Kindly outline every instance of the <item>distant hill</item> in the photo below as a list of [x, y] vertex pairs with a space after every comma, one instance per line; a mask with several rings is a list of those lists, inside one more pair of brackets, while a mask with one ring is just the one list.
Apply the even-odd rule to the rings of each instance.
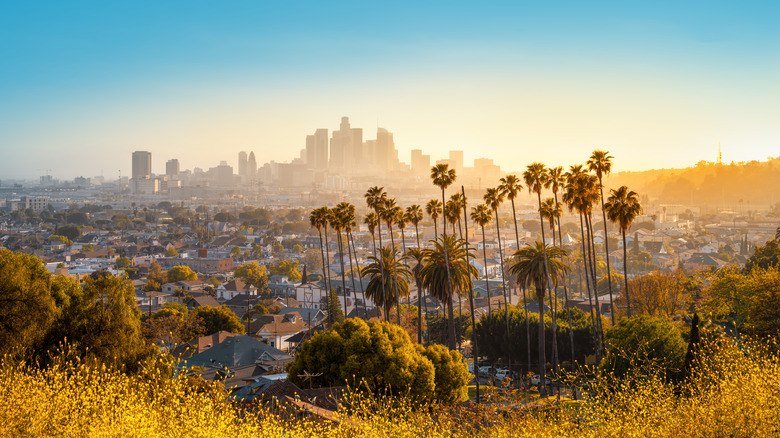
[[653, 204], [680, 204], [699, 207], [707, 211], [726, 208], [744, 212], [769, 209], [780, 201], [780, 156], [773, 158], [769, 157], [767, 161], [733, 162], [729, 164], [720, 164], [702, 161], [692, 167], [681, 169], [659, 169], [637, 172], [621, 172], [610, 175], [605, 181], [605, 187], [614, 188], [625, 185], [639, 193]]

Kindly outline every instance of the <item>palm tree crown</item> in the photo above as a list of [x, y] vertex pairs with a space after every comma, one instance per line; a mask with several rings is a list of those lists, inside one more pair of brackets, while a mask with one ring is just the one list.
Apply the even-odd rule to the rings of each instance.
[[501, 178], [499, 187], [504, 195], [512, 202], [517, 196], [522, 189], [522, 186], [519, 178], [516, 175], [510, 174]]
[[511, 274], [516, 275], [521, 284], [532, 284], [535, 286], [537, 297], [543, 299], [547, 286], [547, 276], [545, 272], [545, 254], [551, 280], [556, 283], [561, 276], [569, 271], [569, 267], [560, 260], [568, 253], [563, 249], [556, 246], [545, 245], [541, 242], [537, 241], [535, 246], [528, 246], [516, 251], [509, 268]]
[[384, 309], [385, 319], [387, 320], [391, 308], [398, 303], [399, 295], [406, 295], [410, 292], [408, 283], [412, 279], [412, 275], [406, 262], [406, 256], [400, 256], [400, 252], [396, 248], [390, 247], [384, 247], [379, 250], [379, 257], [369, 256], [369, 264], [362, 269], [362, 276], [370, 278], [365, 290], [365, 296]]
[[444, 190], [456, 181], [456, 173], [454, 169], [449, 169], [449, 165], [442, 163], [442, 164], [438, 164], [432, 167], [431, 172], [431, 177], [433, 184], [439, 187]]
[[621, 232], [626, 232], [636, 217], [640, 215], [642, 211], [637, 192], [631, 191], [627, 186], [622, 186], [616, 190], [613, 188], [605, 206], [605, 209], [609, 220], [619, 225]]
[[428, 290], [430, 294], [443, 303], [451, 305], [453, 297], [449, 292], [447, 273], [447, 266], [450, 272], [453, 293], [461, 294], [469, 289], [471, 282], [471, 276], [478, 276], [476, 268], [466, 262], [467, 252], [465, 242], [451, 235], [441, 236], [432, 241], [434, 247], [423, 249], [426, 262], [420, 271], [420, 276], [422, 280], [422, 286]]

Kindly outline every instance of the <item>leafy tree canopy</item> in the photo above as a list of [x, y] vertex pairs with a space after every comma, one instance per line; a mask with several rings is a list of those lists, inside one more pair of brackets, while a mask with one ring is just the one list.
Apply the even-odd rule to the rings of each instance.
[[780, 259], [780, 247], [777, 240], [770, 240], [763, 246], [756, 248], [754, 254], [750, 257], [746, 263], [745, 270], [749, 272], [756, 268], [766, 269], [772, 267], [777, 267]]
[[270, 266], [271, 275], [278, 275], [287, 276], [289, 280], [295, 282], [300, 281], [302, 275], [299, 269], [299, 262], [295, 260], [283, 260], [275, 264]]
[[251, 263], [248, 263], [238, 266], [234, 271], [233, 275], [243, 281], [256, 287], [258, 291], [265, 290], [268, 284], [268, 275], [265, 266], [260, 266], [256, 261]]
[[[349, 319], [340, 324], [335, 324], [330, 330], [316, 335], [305, 343], [288, 370], [289, 379], [297, 385], [314, 387], [350, 385], [355, 389], [361, 389], [380, 394], [406, 395], [418, 402], [440, 401], [448, 404], [465, 400], [464, 390], [471, 377], [462, 361], [460, 354], [440, 346], [426, 348], [414, 343], [404, 329], [396, 325], [383, 322], [368, 322], [358, 319]], [[304, 381], [304, 373], [323, 374]]]
[[208, 335], [221, 331], [228, 331], [232, 333], [244, 334], [245, 330], [243, 325], [237, 315], [225, 305], [218, 307], [201, 306], [195, 309], [194, 313], [202, 320], [204, 328], [204, 334]]
[[186, 266], [181, 265], [173, 267], [167, 271], [167, 281], [168, 283], [186, 280], [195, 280], [198, 278], [196, 273], [190, 268]]

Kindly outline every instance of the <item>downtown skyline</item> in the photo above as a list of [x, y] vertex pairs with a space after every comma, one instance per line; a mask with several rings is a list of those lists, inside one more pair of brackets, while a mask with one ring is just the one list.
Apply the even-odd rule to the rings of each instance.
[[780, 32], [770, 21], [779, 8], [769, 1], [728, 4], [659, 2], [647, 7], [616, 3], [535, 5], [527, 4], [402, 3], [382, 7], [352, 3], [259, 4], [239, 2], [216, 6], [201, 2], [141, 3], [120, 6], [76, 2], [65, 5], [13, 5], [0, 20], [0, 54], [10, 62], [0, 75], [0, 146], [6, 159], [0, 165], [2, 179], [35, 178], [49, 168], [57, 179], [102, 175], [108, 180], [131, 173], [126, 157], [135, 150], [151, 150], [161, 160], [153, 162], [153, 173], [163, 173], [165, 160], [178, 157], [182, 168], [209, 167], [244, 150], [254, 150], [259, 164], [271, 161], [290, 162], [305, 148], [305, 137], [321, 127], [333, 131], [342, 115], [369, 134], [381, 126], [393, 133], [400, 160], [409, 164], [412, 149], [421, 149], [435, 160], [447, 157], [448, 150], [463, 150], [466, 162], [483, 157], [492, 158], [506, 171], [517, 171], [534, 161], [565, 165], [583, 162], [595, 147], [620, 158], [616, 171], [690, 166], [701, 160], [714, 161], [721, 142], [724, 162], [766, 159], [777, 154], [780, 138], [777, 74], [780, 70]]

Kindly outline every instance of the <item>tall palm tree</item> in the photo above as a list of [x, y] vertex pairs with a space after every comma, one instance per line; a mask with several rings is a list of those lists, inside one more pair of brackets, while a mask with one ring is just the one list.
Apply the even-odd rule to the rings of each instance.
[[[522, 189], [520, 178], [513, 174], [509, 174], [500, 179], [500, 183], [499, 187], [504, 195], [511, 201], [513, 222], [515, 230], [516, 240], [516, 248], [520, 250], [520, 244], [518, 227], [514, 200]], [[519, 281], [514, 284], [522, 287], [524, 308], [526, 323], [527, 338], [530, 339], [530, 327], [529, 329], [525, 292], [525, 286], [520, 285]], [[527, 344], [527, 361], [530, 369], [531, 358], [530, 347], [530, 341]]]
[[417, 247], [421, 248], [419, 236], [419, 224], [423, 218], [423, 212], [420, 205], [415, 204], [408, 207], [405, 212], [406, 221], [414, 225], [416, 238]]
[[[508, 340], [510, 336], [509, 298], [509, 294], [504, 274], [505, 271], [503, 250], [500, 232], [500, 226], [499, 222], [498, 209], [503, 202], [504, 196], [504, 192], [498, 187], [496, 188], [488, 188], [483, 198], [487, 206], [493, 211], [496, 224], [496, 233], [498, 242], [502, 277], [502, 284], [505, 309], [507, 336]], [[509, 355], [509, 349], [507, 349], [507, 362], [511, 367], [511, 358]]]
[[[471, 266], [469, 261], [470, 251], [468, 239], [468, 228], [467, 205], [467, 200], [465, 196], [465, 188], [461, 185], [463, 222], [467, 238], [463, 240], [465, 248], [465, 262], [466, 266]], [[471, 324], [472, 328], [476, 326], [475, 310], [473, 288], [473, 281], [468, 283], [468, 295], [469, 299]], [[479, 352], [476, 331], [472, 329], [472, 345], [473, 361], [475, 369], [479, 361]], [[479, 379], [477, 379], [475, 387], [476, 393], [476, 401], [478, 405], [480, 402], [480, 388]]]
[[627, 256], [626, 233], [632, 223], [637, 216], [641, 214], [642, 210], [637, 192], [632, 191], [626, 186], [622, 186], [616, 190], [611, 190], [611, 194], [605, 206], [609, 220], [614, 223], [618, 223], [622, 234], [624, 255], [623, 263], [624, 273], [624, 287], [627, 305], [627, 314], [630, 319], [631, 315], [631, 310], [627, 276]]
[[[553, 191], [555, 208], [558, 212], [557, 217], [558, 241], [560, 246], [563, 247], [561, 221], [562, 209], [558, 201], [558, 193], [566, 184], [566, 180], [565, 173], [562, 166], [557, 166], [548, 170], [548, 178], [545, 186]], [[563, 284], [565, 307], [567, 312], [568, 326], [568, 330], [570, 339], [571, 357], [571, 363], [572, 371], [574, 368], [574, 353], [575, 355], [573, 330], [571, 316], [566, 278], [564, 277], [562, 282]]]
[[389, 321], [389, 312], [398, 299], [396, 293], [408, 293], [408, 282], [413, 277], [406, 262], [406, 257], [398, 253], [397, 249], [390, 247], [384, 247], [379, 250], [379, 256], [370, 256], [368, 265], [362, 271], [362, 275], [370, 279], [366, 287], [365, 295], [384, 310], [385, 321]]
[[342, 246], [341, 232], [344, 228], [346, 215], [345, 216], [346, 203], [340, 203], [330, 211], [329, 218], [329, 222], [332, 228], [336, 231], [337, 237], [337, 241], [339, 252], [339, 258], [341, 269], [342, 290], [344, 294], [344, 305], [343, 309], [346, 316], [348, 312], [347, 300], [348, 296], [346, 287], [343, 245]]
[[473, 287], [472, 276], [476, 277], [478, 273], [474, 267], [468, 263], [467, 259], [469, 251], [464, 241], [453, 236], [444, 235], [432, 241], [433, 247], [424, 249], [424, 254], [426, 262], [420, 271], [420, 275], [422, 279], [422, 286], [433, 296], [447, 306], [449, 316], [450, 332], [449, 346], [450, 350], [455, 350], [455, 331], [454, 326], [453, 295], [463, 293]]
[[[395, 199], [385, 199], [380, 207], [379, 216], [385, 222], [388, 227], [388, 233], [391, 238], [391, 243], [393, 250], [394, 255], [396, 247], [394, 241], [393, 224], [397, 222], [397, 218], [403, 214], [403, 209], [396, 205]], [[394, 291], [393, 294], [397, 300], [397, 313], [398, 323], [400, 326], [400, 296], [399, 291]]]
[[487, 280], [487, 268], [485, 227], [492, 219], [492, 211], [484, 204], [480, 204], [476, 207], [472, 207], [471, 216], [472, 221], [481, 227], [483, 236], [483, 256], [485, 272], [486, 286], [488, 298], [488, 316], [492, 317], [491, 301], [489, 284]]
[[459, 234], [460, 238], [463, 239], [463, 233], [461, 221], [461, 213], [463, 213], [463, 206], [466, 201], [463, 196], [459, 191], [450, 196], [450, 199], [447, 204], [448, 215], [453, 215], [457, 212], [457, 217], [456, 221], [458, 226]]
[[325, 247], [323, 243], [323, 237], [322, 232], [327, 226], [327, 219], [328, 211], [327, 207], [321, 207], [313, 210], [310, 214], [310, 224], [318, 230], [320, 245], [322, 262], [323, 280], [328, 291], [330, 290], [328, 275], [329, 268], [326, 268], [326, 262]]
[[[404, 211], [401, 207], [398, 207], [396, 218], [396, 225], [401, 232], [402, 242], [402, 248], [403, 254], [407, 254], [407, 249], [405, 241], [405, 228], [408, 222], [406, 215]], [[411, 308], [410, 307], [410, 294], [406, 294], [407, 305], [407, 309]], [[400, 306], [400, 300], [399, 302], [399, 308]], [[399, 322], [400, 320], [400, 314], [399, 316]]]
[[[422, 279], [420, 275], [420, 272], [425, 262], [425, 259], [423, 249], [419, 247], [414, 248], [410, 248], [407, 254], [408, 258], [415, 261], [415, 265], [412, 271], [417, 288], [418, 294], [418, 325], [417, 338], [418, 344], [422, 344], [422, 315], [423, 297], [422, 293], [423, 289], [422, 284]], [[427, 314], [427, 307], [426, 309], [426, 316]]]
[[[387, 198], [387, 194], [382, 187], [375, 186], [368, 189], [364, 196], [368, 208], [374, 211], [375, 215], [379, 218], [379, 211], [384, 202]], [[382, 246], [381, 229], [381, 221], [377, 219], [377, 228], [379, 244], [380, 248]]]
[[566, 255], [566, 251], [558, 247], [548, 247], [542, 242], [537, 241], [535, 247], [527, 247], [519, 250], [515, 253], [513, 263], [509, 270], [525, 284], [534, 284], [539, 307], [539, 367], [540, 385], [544, 389], [546, 370], [544, 313], [544, 293], [549, 290], [548, 281], [557, 282], [561, 275], [565, 274], [570, 268], [560, 260]]
[[434, 236], [438, 235], [437, 218], [441, 215], [442, 211], [442, 207], [441, 202], [436, 199], [431, 199], [426, 205], [425, 210], [426, 208], [426, 213], [430, 216], [433, 221], [435, 230]]
[[373, 254], [376, 255], [376, 251], [377, 249], [376, 245], [375, 234], [378, 223], [378, 219], [375, 212], [369, 212], [364, 218], [364, 224], [367, 226], [372, 238]]
[[603, 176], [608, 175], [611, 171], [613, 157], [609, 155], [609, 151], [596, 150], [595, 149], [587, 163], [589, 170], [594, 171], [598, 179], [598, 189], [599, 187], [603, 222], [604, 226], [604, 241], [606, 257], [609, 297], [610, 297], [611, 322], [614, 327], [615, 322], [615, 308], [614, 310], [609, 253], [607, 225], [603, 185]]
[[[548, 296], [551, 310], [552, 328], [553, 341], [552, 344], [552, 353], [554, 372], [557, 373], [558, 369], [558, 356], [557, 333], [557, 285], [556, 283], [554, 293]], [[556, 247], [556, 240], [555, 229], [556, 219], [559, 219], [561, 215], [561, 207], [555, 203], [554, 198], [547, 198], [542, 204], [542, 214], [548, 221], [550, 226], [552, 237], [552, 245]], [[554, 296], [556, 300], [552, 300]]]
[[[601, 342], [602, 337], [600, 309], [596, 287], [597, 283], [593, 266], [594, 262], [589, 255], [592, 241], [585, 220], [598, 196], [594, 186], [596, 177], [585, 172], [582, 165], [573, 165], [566, 176], [567, 181], [563, 198], [570, 211], [577, 211], [579, 215], [582, 235], [582, 244], [583, 266], [585, 272], [586, 288], [590, 306], [592, 323], [594, 330], [594, 344], [596, 348], [596, 358], [599, 362], [601, 355]], [[594, 298], [596, 302], [595, 307], [593, 302]]]
[[[449, 169], [447, 164], [442, 163], [432, 167], [430, 175], [433, 183], [441, 189], [442, 199], [443, 217], [446, 217], [446, 206], [445, 191], [456, 179], [456, 173], [454, 169]], [[443, 224], [442, 239], [444, 243], [442, 247], [444, 258], [449, 290], [450, 306], [453, 293], [453, 286], [450, 271], [450, 265], [448, 253], [448, 246], [446, 243], [446, 225]], [[449, 325], [449, 339], [450, 349], [455, 349], [455, 339], [454, 316], [451, 309], [449, 315], [450, 322]]]
[[[355, 266], [353, 266], [353, 250], [355, 254], [354, 260], [357, 266], [357, 257], [352, 234], [352, 230], [357, 227], [356, 216], [356, 210], [354, 205], [350, 203], [340, 203], [339, 205], [345, 204], [342, 208], [342, 216], [346, 240], [347, 251], [349, 258], [350, 275], [352, 284], [354, 305], [356, 316], [359, 316], [358, 307], [357, 289], [355, 281]], [[359, 275], [360, 269], [358, 264], [357, 269]]]

